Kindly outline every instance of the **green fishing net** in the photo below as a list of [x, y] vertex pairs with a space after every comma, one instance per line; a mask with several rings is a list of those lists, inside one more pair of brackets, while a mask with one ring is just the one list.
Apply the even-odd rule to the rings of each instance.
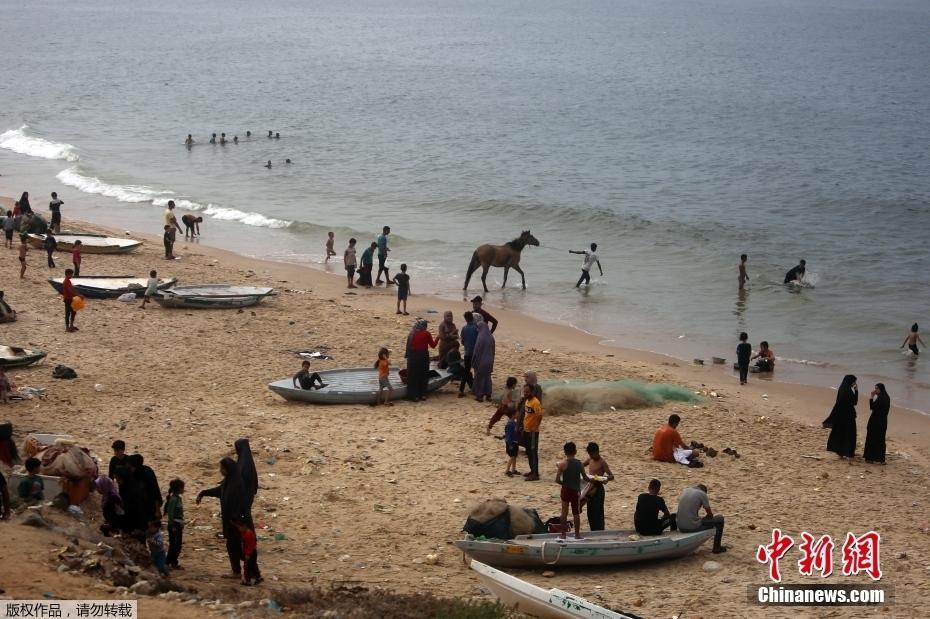
[[692, 390], [681, 386], [661, 383], [651, 384], [628, 379], [611, 381], [607, 380], [592, 381], [572, 380], [549, 380], [540, 382], [544, 392], [543, 404], [547, 414], [554, 414], [587, 411], [593, 412], [609, 410], [632, 409], [661, 405], [668, 401], [692, 403], [701, 400]]

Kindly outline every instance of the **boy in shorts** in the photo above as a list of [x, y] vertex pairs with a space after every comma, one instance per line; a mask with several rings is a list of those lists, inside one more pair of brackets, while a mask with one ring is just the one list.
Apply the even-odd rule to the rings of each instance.
[[564, 445], [565, 459], [558, 464], [555, 482], [561, 486], [561, 515], [560, 519], [561, 527], [560, 540], [565, 540], [568, 527], [567, 520], [569, 508], [571, 509], [574, 529], [574, 535], [576, 539], [582, 539], [580, 531], [580, 490], [582, 480], [588, 483], [589, 479], [584, 470], [583, 463], [576, 458], [577, 450], [576, 446], [573, 442], [569, 442]]
[[326, 251], [326, 255], [325, 262], [329, 262], [330, 258], [336, 256], [337, 254], [334, 249], [334, 232], [330, 231], [325, 245]]
[[516, 462], [519, 450], [519, 440], [516, 420], [514, 418], [515, 411], [508, 408], [504, 410], [504, 414], [508, 419], [504, 429], [504, 433], [503, 438], [505, 446], [505, 451], [509, 459], [505, 473], [509, 477], [520, 474], [516, 467]]
[[[407, 273], [407, 264], [401, 264], [400, 269], [401, 272], [396, 274], [392, 280], [397, 286], [397, 309], [396, 314], [408, 315], [407, 308], [407, 301], [410, 291], [410, 277]], [[401, 311], [401, 305], [403, 305], [403, 311]]]

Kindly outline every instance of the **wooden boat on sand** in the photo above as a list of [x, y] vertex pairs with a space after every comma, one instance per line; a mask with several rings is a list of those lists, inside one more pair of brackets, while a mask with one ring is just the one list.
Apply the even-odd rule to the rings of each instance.
[[639, 535], [633, 530], [615, 530], [586, 532], [583, 540], [560, 540], [558, 534], [540, 534], [520, 535], [510, 540], [478, 539], [468, 535], [454, 543], [465, 554], [484, 563], [500, 567], [575, 566], [614, 565], [657, 559], [679, 558], [693, 552], [714, 535], [714, 529], [686, 533], [679, 531], [668, 532], [658, 536]]
[[634, 615], [629, 615], [599, 606], [571, 593], [558, 589], [544, 589], [472, 559], [470, 566], [478, 575], [482, 582], [500, 601], [507, 608], [542, 619], [641, 619]]
[[[324, 404], [376, 404], [379, 385], [377, 370], [369, 367], [326, 370], [318, 372], [326, 387], [319, 389], [304, 389], [294, 386], [292, 377], [269, 383], [268, 388], [287, 400]], [[426, 392], [432, 392], [438, 390], [452, 379], [452, 375], [444, 370], [431, 369]], [[407, 394], [407, 385], [402, 382], [397, 368], [392, 368], [389, 376], [393, 389], [393, 400], [404, 399]]]
[[190, 286], [180, 286], [162, 291], [153, 300], [167, 308], [206, 309], [233, 309], [251, 306], [258, 304], [266, 297], [273, 294], [273, 288], [230, 285], [226, 284], [206, 284]]
[[[81, 252], [88, 254], [121, 254], [130, 252], [142, 245], [142, 241], [132, 239], [83, 234], [61, 234], [55, 236], [58, 251], [72, 251], [76, 240], [81, 240]], [[28, 234], [28, 240], [31, 246], [42, 249], [45, 239], [45, 234]]]
[[[75, 292], [86, 298], [102, 299], [109, 298], [116, 298], [126, 293], [135, 293], [138, 297], [145, 291], [148, 279], [129, 276], [83, 276], [71, 279]], [[177, 282], [176, 278], [159, 278], [158, 290], [164, 290], [169, 288]], [[49, 284], [61, 294], [64, 278], [48, 278]]]
[[0, 345], [0, 366], [7, 368], [24, 367], [35, 363], [47, 356], [44, 352], [9, 346]]

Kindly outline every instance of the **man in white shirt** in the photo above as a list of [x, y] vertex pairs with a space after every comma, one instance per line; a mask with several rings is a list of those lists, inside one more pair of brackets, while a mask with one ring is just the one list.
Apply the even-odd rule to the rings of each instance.
[[569, 254], [582, 254], [585, 256], [582, 267], [582, 273], [576, 285], [576, 289], [584, 282], [587, 286], [590, 282], [590, 270], [593, 265], [597, 264], [601, 276], [603, 276], [603, 271], [596, 252], [597, 248], [597, 244], [593, 242], [590, 246], [590, 251], [579, 251], [569, 250]]

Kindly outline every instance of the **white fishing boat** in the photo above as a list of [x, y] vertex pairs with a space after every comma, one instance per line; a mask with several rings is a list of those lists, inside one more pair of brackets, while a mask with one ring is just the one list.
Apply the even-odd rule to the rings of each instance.
[[252, 306], [259, 303], [266, 297], [273, 294], [273, 288], [230, 285], [226, 284], [207, 284], [191, 286], [181, 286], [162, 291], [152, 299], [166, 308], [209, 309], [232, 309]]
[[[320, 389], [303, 389], [295, 386], [292, 377], [269, 383], [268, 388], [288, 401], [299, 401], [320, 404], [376, 404], [379, 386], [377, 369], [369, 368], [348, 368], [318, 371], [321, 379], [326, 386]], [[443, 370], [431, 369], [427, 386], [427, 392], [436, 391], [452, 379], [452, 374]], [[393, 399], [405, 399], [407, 392], [407, 387], [400, 378], [399, 369], [393, 367], [388, 375], [393, 388]]]
[[[103, 299], [108, 298], [116, 298], [126, 293], [133, 293], [139, 296], [146, 290], [148, 278], [141, 278], [130, 276], [88, 276], [84, 277], [75, 277], [71, 279], [72, 284], [76, 293], [87, 298]], [[176, 278], [159, 278], [158, 289], [163, 290], [168, 289], [176, 283]], [[48, 278], [49, 284], [61, 294], [64, 278]]]
[[585, 533], [584, 539], [560, 539], [559, 534], [541, 534], [519, 535], [510, 540], [480, 539], [468, 535], [454, 543], [465, 554], [484, 563], [500, 567], [536, 567], [549, 565], [570, 566], [615, 565], [657, 559], [679, 558], [693, 552], [714, 535], [715, 531], [711, 529], [694, 532], [671, 531], [657, 536], [638, 535], [634, 530], [592, 531]]
[[[131, 252], [142, 245], [142, 241], [126, 238], [109, 237], [96, 235], [82, 234], [60, 234], [55, 237], [58, 251], [72, 251], [76, 240], [81, 240], [81, 252], [89, 254], [119, 254]], [[43, 248], [46, 235], [42, 234], [28, 234], [29, 244], [37, 248]]]
[[500, 601], [507, 608], [542, 619], [641, 619], [634, 615], [626, 614], [599, 606], [580, 597], [556, 588], [544, 589], [472, 559], [470, 566], [478, 575], [482, 582]]
[[45, 357], [46, 353], [39, 351], [12, 346], [0, 345], [0, 366], [7, 368], [22, 367], [34, 364]]

